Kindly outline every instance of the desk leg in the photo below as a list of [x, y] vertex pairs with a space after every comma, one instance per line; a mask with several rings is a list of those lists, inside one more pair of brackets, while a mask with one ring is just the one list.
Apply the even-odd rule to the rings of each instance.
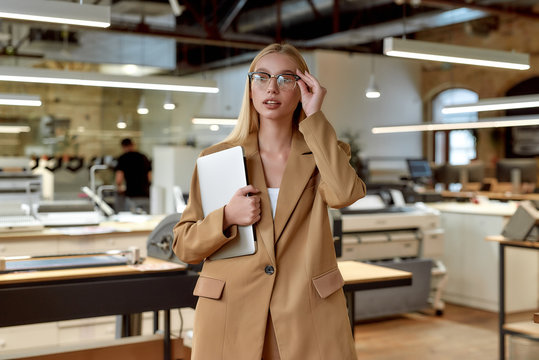
[[346, 291], [345, 294], [346, 300], [349, 319], [351, 328], [352, 334], [354, 337], [355, 328], [354, 330], [355, 314], [355, 291]]
[[158, 331], [159, 329], [159, 313], [158, 311], [154, 311], [153, 314], [153, 332], [155, 335]]
[[166, 309], [165, 311], [164, 309], [164, 359], [166, 360], [170, 360], [171, 358], [171, 353], [170, 348], [171, 344], [170, 339], [170, 309]]
[[505, 360], [505, 334], [504, 330], [505, 316], [505, 245], [500, 243], [499, 248], [499, 347], [500, 355], [499, 353], [500, 360]]
[[120, 333], [119, 337], [123, 338], [126, 337], [131, 336], [130, 330], [131, 328], [131, 321], [130, 314], [125, 314], [121, 315], [121, 324]]

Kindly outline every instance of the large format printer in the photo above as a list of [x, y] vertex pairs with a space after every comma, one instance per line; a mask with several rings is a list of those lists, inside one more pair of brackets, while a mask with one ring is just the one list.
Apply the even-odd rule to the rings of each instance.
[[413, 286], [363, 291], [356, 298], [357, 320], [420, 310], [432, 305], [438, 315], [443, 314], [444, 304], [441, 299], [441, 293], [448, 277], [442, 261], [444, 234], [440, 224], [439, 211], [428, 207], [422, 203], [406, 204], [401, 192], [394, 190], [377, 190], [349, 207], [339, 210], [331, 210], [337, 255], [340, 260], [353, 260], [371, 262], [381, 265], [413, 272]]

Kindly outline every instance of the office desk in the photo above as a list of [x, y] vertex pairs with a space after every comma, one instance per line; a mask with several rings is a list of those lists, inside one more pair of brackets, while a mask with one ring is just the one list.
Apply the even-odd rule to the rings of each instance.
[[345, 283], [343, 289], [347, 300], [348, 312], [352, 333], [354, 333], [355, 305], [355, 292], [358, 291], [375, 289], [391, 287], [412, 285], [412, 273], [404, 271], [381, 266], [352, 261], [341, 261], [337, 263]]
[[535, 193], [519, 194], [515, 194], [503, 192], [472, 191], [453, 192], [449, 191], [442, 191], [441, 193], [442, 197], [449, 198], [465, 199], [469, 199], [476, 196], [484, 196], [492, 200], [510, 201], [511, 200], [515, 201], [530, 200], [539, 200], [539, 194]]
[[[18, 273], [0, 274], [0, 313], [0, 327], [30, 324], [109, 315], [122, 315], [152, 311], [165, 310], [165, 325], [164, 348], [165, 359], [170, 359], [170, 309], [185, 307], [195, 307], [196, 299], [192, 294], [198, 275], [188, 271], [183, 267], [168, 268], [170, 263], [155, 258], [147, 258], [143, 265], [145, 267], [154, 267], [152, 271], [142, 271], [132, 266], [117, 266]], [[154, 315], [154, 331], [158, 327]]]
[[[0, 309], [10, 309], [0, 312], [0, 327], [30, 324], [99, 316], [137, 313], [148, 311], [165, 310], [165, 359], [169, 359], [170, 353], [170, 309], [185, 307], [195, 307], [197, 299], [192, 294], [198, 275], [182, 268], [166, 269], [142, 272], [131, 266], [106, 267], [3, 274], [0, 278]], [[411, 285], [412, 279], [411, 273], [386, 267], [350, 261], [339, 262], [339, 268], [345, 281], [344, 290], [346, 295], [351, 326], [354, 331], [354, 300], [356, 291], [389, 287]], [[170, 264], [161, 260], [149, 258], [145, 262], [146, 266], [153, 265], [158, 268], [161, 264]]]
[[[515, 247], [535, 250], [539, 250], [539, 242], [521, 241], [516, 241], [508, 239], [500, 235], [496, 236], [487, 236], [485, 240], [499, 243], [499, 259], [500, 263], [499, 272], [499, 342], [500, 360], [504, 360], [506, 358], [505, 347], [505, 335], [510, 335], [524, 337], [532, 340], [539, 341], [539, 330], [533, 323], [527, 322], [505, 323], [506, 304], [505, 300], [505, 253], [506, 247]], [[534, 320], [537, 320], [537, 314], [535, 314]]]
[[139, 247], [142, 257], [146, 256], [146, 245], [148, 236], [164, 217], [160, 215], [154, 216], [134, 216], [124, 217], [126, 221], [110, 221], [104, 222], [97, 226], [91, 226], [48, 228], [36, 231], [16, 232], [6, 232], [0, 233], [0, 256], [43, 255], [82, 253], [107, 250], [126, 249], [132, 246]]

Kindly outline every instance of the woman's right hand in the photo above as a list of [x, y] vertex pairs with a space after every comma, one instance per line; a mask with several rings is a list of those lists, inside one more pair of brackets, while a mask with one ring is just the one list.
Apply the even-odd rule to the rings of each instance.
[[238, 189], [224, 209], [224, 219], [223, 230], [224, 230], [233, 225], [245, 226], [254, 224], [260, 220], [261, 216], [260, 201], [259, 190], [251, 185], [249, 185]]

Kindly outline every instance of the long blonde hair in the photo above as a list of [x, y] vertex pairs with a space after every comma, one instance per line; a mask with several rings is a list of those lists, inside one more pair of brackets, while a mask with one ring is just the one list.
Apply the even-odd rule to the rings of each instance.
[[[250, 83], [246, 73], [245, 87], [242, 104], [238, 118], [238, 121], [235, 127], [229, 135], [223, 142], [230, 143], [234, 145], [238, 145], [242, 144], [250, 133], [258, 130], [258, 114], [252, 103], [250, 96]], [[261, 50], [253, 60], [249, 68], [249, 72], [254, 71], [257, 63], [262, 57], [268, 54], [273, 53], [285, 54], [292, 58], [296, 63], [299, 70], [303, 72], [308, 71], [308, 67], [304, 59], [298, 50], [293, 46], [289, 44], [280, 44], [274, 43]], [[300, 102], [294, 112], [293, 122], [295, 126], [306, 117]]]

